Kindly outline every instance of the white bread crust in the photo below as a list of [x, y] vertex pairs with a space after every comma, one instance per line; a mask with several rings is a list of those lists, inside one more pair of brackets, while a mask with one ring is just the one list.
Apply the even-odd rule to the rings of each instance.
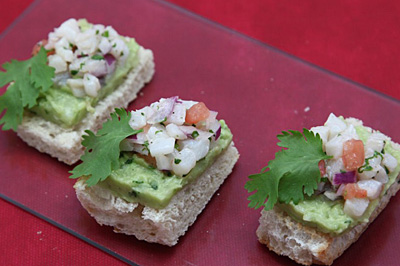
[[37, 149], [41, 152], [47, 153], [65, 163], [71, 165], [78, 161], [81, 156], [84, 152], [84, 147], [81, 145], [82, 137], [87, 129], [96, 132], [106, 120], [110, 117], [110, 113], [116, 108], [122, 107], [126, 108], [130, 102], [137, 98], [137, 94], [142, 87], [151, 80], [154, 73], [153, 51], [140, 47], [138, 52], [139, 62], [137, 66], [128, 74], [124, 82], [112, 93], [98, 103], [95, 107], [93, 112], [88, 112], [87, 116], [74, 128], [64, 128], [37, 115], [25, 114], [22, 122], [17, 131], [18, 136], [22, 139], [29, 145]]
[[202, 211], [213, 195], [231, 172], [235, 164], [239, 157], [239, 153], [232, 143], [204, 173], [191, 183], [187, 185], [173, 197], [168, 205], [164, 208], [159, 210], [143, 206], [137, 203], [130, 203], [118, 197], [113, 196], [109, 191], [98, 186], [87, 187], [83, 180], [78, 180], [74, 186], [78, 198], [82, 205], [99, 224], [113, 226], [115, 232], [133, 235], [138, 239], [170, 246], [176, 245], [180, 236], [184, 235], [189, 226], [193, 224], [197, 217]]

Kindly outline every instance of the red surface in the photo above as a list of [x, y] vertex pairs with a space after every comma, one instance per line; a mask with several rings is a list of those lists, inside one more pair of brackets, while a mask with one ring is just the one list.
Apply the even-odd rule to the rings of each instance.
[[[185, 4], [198, 12], [303, 58], [399, 98], [398, 77], [394, 72], [400, 60], [397, 51], [398, 41], [395, 34], [399, 24], [394, 15], [398, 13], [394, 3], [376, 6], [367, 2], [360, 2], [357, 8], [350, 8], [337, 3], [315, 2], [303, 2], [297, 6], [276, 3], [271, 1], [259, 1], [241, 6], [241, 3], [230, 1], [225, 7], [223, 1], [213, 1], [214, 5], [204, 1], [197, 6], [197, 1], [190, 1]], [[86, 264], [88, 259], [94, 264], [104, 264], [119, 263], [116, 260], [60, 230], [0, 200], [0, 227], [3, 233], [0, 242], [0, 256], [5, 264]], [[391, 237], [400, 235], [399, 230], [395, 225], [399, 220], [393, 207], [386, 210], [362, 238], [337, 263], [355, 263], [350, 259], [357, 256], [357, 252], [371, 255], [365, 256], [371, 261], [363, 264], [372, 265], [377, 263], [377, 258], [388, 259], [385, 251], [390, 240], [396, 243]], [[202, 242], [201, 238], [196, 241], [185, 240], [195, 235], [205, 226], [216, 226], [213, 218], [218, 216], [220, 208], [217, 213], [211, 205], [204, 213], [182, 242], [187, 244]], [[311, 111], [293, 124], [288, 120], [275, 125], [274, 131], [322, 121], [325, 114], [313, 113], [318, 109], [318, 105], [311, 105]], [[280, 79], [276, 76], [267, 83], [271, 90], [284, 86], [303, 85], [310, 87], [320, 84], [320, 80], [307, 80], [302, 75], [298, 75], [290, 82]], [[378, 123], [383, 115], [391, 112], [374, 106], [380, 110], [368, 113], [377, 117], [366, 117], [369, 123], [389, 133], [396, 133], [396, 125]], [[193, 83], [193, 79], [181, 84], [175, 79], [167, 79], [170, 69], [157, 69], [158, 81], [163, 76], [169, 87], [190, 87]], [[262, 257], [277, 263], [291, 264], [289, 260], [281, 259], [260, 247], [253, 241], [256, 249], [262, 252]], [[36, 41], [31, 39], [20, 47], [9, 49], [10, 53], [25, 58], [30, 50], [30, 42]], [[242, 168], [261, 168], [257, 163], [251, 163], [242, 155], [239, 168], [235, 170], [234, 176], [238, 176]], [[235, 182], [229, 181], [220, 191], [228, 193], [236, 192]], [[256, 225], [257, 213], [252, 211], [249, 218], [250, 224], [246, 224], [253, 232]], [[155, 82], [145, 90], [145, 97], [168, 96], [157, 92], [146, 94], [158, 84]], [[372, 104], [365, 98], [363, 103], [353, 103], [355, 111]], [[258, 160], [267, 160], [272, 153], [265, 149], [260, 152]], [[248, 82], [250, 88], [253, 79], [260, 78], [260, 69], [255, 69]], [[229, 210], [228, 201], [222, 203], [213, 201], [213, 206], [223, 204], [223, 211]], [[22, 145], [11, 132], [1, 137], [12, 138], [18, 145]], [[122, 27], [121, 22], [110, 19], [110, 24], [116, 25], [117, 30]], [[47, 13], [41, 10], [52, 22], [57, 16], [53, 13]], [[257, 258], [248, 257], [247, 265], [257, 263]], [[37, 152], [29, 149], [33, 162], [37, 159]], [[216, 110], [227, 113], [225, 107], [221, 108], [212, 102]], [[196, 93], [194, 98], [210, 97], [210, 91], [206, 91], [206, 97]], [[330, 80], [325, 87], [335, 87], [335, 80]], [[272, 140], [277, 132], [272, 132], [264, 139]], [[235, 138], [240, 129], [240, 124], [235, 125]], [[42, 240], [37, 241], [38, 231], [43, 233]], [[336, 93], [325, 88], [330, 96], [335, 97]], [[221, 255], [220, 261], [214, 258], [214, 262], [220, 262], [228, 256]], [[48, 157], [39, 156], [40, 160], [51, 161]], [[379, 228], [393, 228], [393, 231], [383, 231]], [[222, 66], [229, 65], [229, 61], [219, 62]], [[8, 55], [2, 52], [0, 57], [9, 59]], [[395, 253], [390, 253], [389, 259], [395, 259]], [[242, 189], [236, 191], [244, 198]], [[156, 40], [156, 33], [148, 33]], [[260, 103], [259, 111], [266, 108]], [[39, 31], [30, 35], [38, 37]], [[184, 74], [191, 75], [190, 68]], [[200, 266], [206, 261], [197, 261]], [[321, 12], [329, 9], [329, 14]], [[243, 62], [243, 66], [248, 66], [248, 62]], [[318, 94], [318, 88], [314, 88], [314, 92]], [[159, 62], [166, 58], [158, 57]], [[213, 85], [222, 87], [223, 83]], [[345, 18], [352, 18], [351, 23]], [[47, 31], [40, 29], [40, 34]], [[238, 141], [238, 146], [245, 144]], [[390, 206], [396, 205], [397, 199]], [[48, 30], [58, 24], [54, 23]], [[376, 235], [381, 236], [377, 242]], [[147, 46], [154, 46], [148, 42]], [[346, 12], [346, 15], [337, 15]], [[4, 23], [3, 16], [0, 22]]]

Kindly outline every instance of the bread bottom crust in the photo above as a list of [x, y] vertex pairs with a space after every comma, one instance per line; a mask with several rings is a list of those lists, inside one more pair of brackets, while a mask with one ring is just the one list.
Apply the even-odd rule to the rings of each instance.
[[260, 224], [256, 233], [260, 243], [267, 245], [269, 249], [280, 255], [287, 256], [298, 263], [306, 265], [316, 264], [323, 265], [331, 265], [335, 259], [339, 257], [352, 243], [354, 243], [387, 205], [391, 197], [395, 195], [400, 188], [399, 180], [400, 174], [396, 180], [381, 199], [380, 203], [371, 215], [368, 223], [363, 223], [356, 226], [352, 229], [338, 236], [334, 237], [297, 222], [283, 211], [277, 207], [269, 211], [262, 210], [259, 222]]
[[41, 152], [47, 153], [65, 163], [71, 165], [78, 161], [81, 156], [84, 152], [84, 148], [81, 144], [83, 134], [85, 130], [90, 130], [96, 132], [109, 117], [111, 112], [116, 108], [122, 107], [126, 108], [130, 102], [137, 98], [137, 94], [144, 84], [150, 81], [154, 73], [154, 64], [152, 51], [140, 47], [138, 52], [139, 62], [137, 66], [128, 74], [124, 82], [112, 93], [98, 103], [95, 108], [94, 112], [89, 112], [85, 118], [74, 128], [64, 128], [37, 115], [25, 114], [22, 123], [18, 128], [17, 135], [29, 145], [37, 149]]
[[133, 235], [138, 239], [170, 246], [176, 245], [180, 236], [184, 235], [189, 226], [193, 224], [197, 217], [202, 211], [213, 195], [231, 172], [235, 164], [239, 157], [239, 153], [232, 143], [203, 174], [176, 194], [165, 208], [159, 210], [143, 206], [137, 203], [130, 203], [118, 197], [113, 196], [108, 190], [104, 189], [99, 186], [87, 187], [83, 180], [78, 180], [74, 186], [78, 198], [82, 205], [99, 224], [113, 226], [115, 232], [129, 235]]

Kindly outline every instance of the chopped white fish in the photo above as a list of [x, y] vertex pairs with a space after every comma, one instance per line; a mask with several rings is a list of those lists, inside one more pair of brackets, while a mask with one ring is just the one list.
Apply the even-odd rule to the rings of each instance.
[[325, 126], [329, 128], [330, 133], [329, 135], [329, 139], [333, 138], [334, 137], [341, 132], [345, 130], [347, 126], [345, 122], [339, 118], [337, 117], [332, 113], [331, 113], [328, 118], [326, 122], [325, 121]]
[[79, 50], [86, 54], [93, 54], [97, 49], [99, 42], [99, 37], [95, 35], [95, 30], [93, 29], [88, 29], [83, 32], [79, 32], [76, 37], [75, 39], [75, 43]]
[[376, 180], [384, 184], [386, 184], [387, 183], [389, 179], [388, 174], [387, 174], [385, 169], [380, 165], [379, 165], [375, 168], [376, 170], [376, 174], [374, 178]]
[[172, 156], [168, 155], [159, 155], [155, 156], [157, 167], [158, 169], [163, 170], [172, 170], [172, 160], [173, 160]]
[[384, 142], [386, 138], [382, 133], [378, 132], [373, 132], [365, 144], [365, 147], [373, 150], [373, 151], [377, 151], [380, 152], [383, 150], [384, 146]]
[[398, 164], [398, 162], [396, 158], [390, 154], [389, 153], [385, 153], [384, 155], [383, 153], [383, 160], [382, 162], [384, 166], [388, 169], [390, 173], [394, 171]]
[[329, 128], [324, 126], [315, 126], [317, 127], [312, 127], [310, 130], [315, 134], [319, 134], [320, 138], [321, 138], [323, 143], [326, 143], [328, 141], [329, 137]]
[[161, 138], [167, 138], [171, 137], [167, 134], [167, 131], [165, 127], [159, 124], [153, 124], [149, 129], [147, 133], [147, 138], [150, 142], [152, 139]]
[[350, 216], [354, 218], [358, 218], [362, 216], [367, 208], [369, 204], [369, 200], [366, 198], [351, 198], [353, 199], [348, 199], [345, 201], [344, 208], [344, 212]]
[[173, 164], [172, 162], [172, 169], [174, 173], [181, 176], [186, 174], [190, 172], [190, 171], [196, 164], [196, 157], [195, 153], [191, 150], [187, 148], [185, 148], [176, 154]]
[[92, 97], [96, 97], [98, 94], [99, 89], [100, 91], [101, 86], [99, 81], [98, 78], [88, 73], [84, 75], [83, 79], [84, 89], [87, 95], [91, 96]]
[[210, 141], [207, 139], [189, 139], [181, 141], [180, 142], [180, 147], [183, 147], [183, 149], [187, 148], [193, 151], [195, 155], [197, 161], [205, 157], [207, 154], [209, 150]]
[[133, 129], [138, 130], [145, 126], [146, 124], [146, 118], [143, 113], [142, 113], [139, 111], [132, 111], [131, 114], [131, 118], [129, 122], [129, 124]]
[[166, 126], [167, 134], [172, 137], [178, 140], [182, 140], [187, 139], [187, 137], [185, 133], [181, 130], [179, 128], [176, 124], [171, 123]]
[[83, 81], [82, 79], [68, 79], [66, 83], [68, 87], [72, 90], [73, 95], [80, 98], [80, 97], [84, 97], [86, 94], [84, 90], [84, 86]]
[[80, 31], [78, 23], [76, 19], [71, 18], [61, 24], [59, 28], [55, 29], [55, 31], [54, 32], [57, 37], [62, 37], [66, 38], [69, 43], [75, 44], [75, 40], [76, 36]]
[[56, 54], [52, 55], [51, 54], [48, 58], [49, 62], [49, 66], [54, 67], [55, 69], [55, 74], [63, 72], [67, 70], [67, 64], [64, 59], [60, 56]]
[[342, 156], [343, 152], [343, 145], [344, 143], [347, 139], [342, 136], [338, 135], [336, 135], [328, 141], [325, 145], [325, 150], [327, 155], [332, 156], [336, 159], [340, 158]]
[[367, 196], [370, 200], [378, 198], [383, 189], [383, 185], [381, 182], [371, 179], [369, 180], [362, 180], [358, 182], [357, 183], [358, 187], [367, 191]]
[[98, 47], [100, 50], [102, 54], [106, 54], [109, 53], [112, 47], [112, 46], [108, 39], [104, 37], [102, 37], [98, 46]]
[[167, 138], [156, 138], [151, 140], [148, 147], [152, 156], [163, 155], [171, 153], [174, 151], [175, 141], [175, 139], [171, 137]]
[[184, 105], [179, 103], [176, 103], [172, 111], [172, 114], [168, 117], [166, 122], [175, 124], [176, 125], [183, 125], [185, 121], [186, 113], [186, 109]]

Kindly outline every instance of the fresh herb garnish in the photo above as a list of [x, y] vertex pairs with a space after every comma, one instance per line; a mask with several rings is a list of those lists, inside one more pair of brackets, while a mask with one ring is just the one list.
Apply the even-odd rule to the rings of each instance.
[[146, 139], [146, 141], [144, 141], [143, 147], [144, 145], [143, 151], [146, 150], [149, 152], [150, 152], [149, 147], [148, 149], [149, 143]]
[[120, 152], [119, 146], [122, 140], [128, 137], [137, 134], [143, 130], [133, 130], [129, 125], [131, 114], [129, 111], [128, 113], [123, 109], [115, 109], [115, 112], [111, 114], [111, 119], [106, 121], [96, 135], [92, 131], [88, 130], [84, 131], [89, 135], [84, 135], [83, 138], [82, 145], [86, 147], [85, 154], [81, 157], [82, 163], [75, 167], [70, 173], [72, 174], [69, 178], [78, 178], [84, 176], [88, 176], [89, 178], [86, 182], [88, 186], [92, 186], [105, 179], [109, 176], [112, 171], [118, 169], [120, 166], [118, 158], [119, 158]]
[[108, 36], [109, 38], [109, 32], [107, 30], [103, 32], [102, 35], [102, 36], [107, 38]]
[[371, 167], [369, 162], [371, 159], [378, 158], [376, 157], [380, 156], [382, 160], [383, 159], [383, 155], [379, 152], [377, 151], [376, 150], [372, 156], [365, 159], [365, 164], [360, 167], [357, 169], [358, 173], [363, 173], [365, 171], [372, 171], [373, 169], [372, 165]]
[[80, 71], [76, 70], [72, 70], [70, 71], [71, 75], [75, 75]]
[[319, 161], [332, 158], [325, 153], [322, 148], [322, 141], [319, 135], [315, 135], [307, 129], [303, 129], [303, 133], [296, 131], [282, 132], [283, 134], [277, 136], [280, 141], [277, 145], [286, 149], [276, 152], [274, 160], [269, 161], [267, 166], [263, 168], [259, 174], [250, 175], [245, 187], [248, 192], [257, 191], [248, 198], [250, 200], [249, 207], [257, 209], [264, 206], [266, 210], [271, 210], [277, 202], [284, 203], [288, 203], [292, 201], [296, 204], [303, 199], [305, 194], [311, 196], [321, 180], [319, 167], [318, 166]]
[[175, 149], [179, 151], [180, 151], [180, 148], [178, 143], [176, 142], [174, 146]]
[[31, 108], [36, 105], [40, 93], [47, 91], [53, 84], [52, 78], [55, 76], [55, 69], [47, 65], [47, 55], [46, 50], [42, 47], [36, 56], [24, 61], [11, 60], [11, 62], [6, 62], [1, 66], [7, 71], [5, 72], [0, 71], [0, 87], [10, 84], [4, 94], [0, 96], [0, 115], [4, 110], [8, 110], [0, 120], [0, 126], [3, 125], [1, 130], [7, 130], [12, 129], [15, 131], [22, 120], [24, 108]]
[[199, 135], [198, 131], [193, 131], [191, 135], [193, 138], [194, 139], [198, 137]]
[[181, 159], [179, 159], [175, 158], [174, 161], [175, 164], [179, 164], [181, 161]]
[[104, 60], [104, 56], [99, 54], [96, 54], [92, 56], [91, 59], [96, 60]]

